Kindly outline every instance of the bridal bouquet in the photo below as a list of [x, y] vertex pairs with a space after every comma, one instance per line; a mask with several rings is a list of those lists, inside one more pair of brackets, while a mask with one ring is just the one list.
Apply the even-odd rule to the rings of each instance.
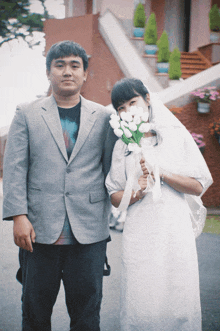
[[[133, 152], [133, 165], [129, 174], [124, 192], [123, 197], [120, 204], [118, 208], [121, 212], [122, 211], [126, 210], [129, 204], [132, 190], [134, 186], [134, 181], [136, 177], [138, 166], [139, 161], [138, 159], [140, 155], [143, 156], [144, 154], [143, 148], [140, 143], [141, 139], [144, 135], [145, 132], [149, 132], [153, 127], [151, 123], [147, 123], [149, 117], [149, 113], [144, 111], [142, 107], [131, 106], [129, 112], [121, 112], [120, 116], [113, 114], [111, 116], [110, 124], [114, 131], [115, 135], [119, 137], [128, 147], [129, 151]], [[160, 185], [159, 168], [157, 164], [147, 162], [145, 157], [145, 165], [149, 172], [147, 189], [146, 187], [145, 191], [153, 191], [153, 197], [156, 199], [160, 198], [161, 194], [160, 189]], [[152, 179], [152, 172], [155, 179]], [[138, 188], [134, 195], [135, 198], [137, 192]]]
[[131, 106], [129, 112], [121, 112], [120, 116], [113, 114], [111, 116], [110, 124], [114, 131], [115, 135], [122, 139], [123, 142], [128, 145], [128, 150], [136, 153], [140, 153], [141, 149], [140, 142], [141, 139], [144, 135], [144, 133], [150, 131], [151, 125], [147, 123], [149, 115], [148, 112], [144, 112], [143, 107]]

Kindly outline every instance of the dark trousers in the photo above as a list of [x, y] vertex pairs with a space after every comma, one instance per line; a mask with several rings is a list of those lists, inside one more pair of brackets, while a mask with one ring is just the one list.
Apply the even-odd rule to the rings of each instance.
[[106, 253], [106, 240], [97, 243], [86, 245], [77, 243], [73, 245], [54, 245], [34, 244], [33, 254], [20, 248], [19, 256], [22, 272], [22, 283], [23, 287], [22, 298], [22, 331], [50, 331], [52, 310], [56, 300], [59, 291], [61, 278], [63, 281], [65, 292], [67, 309], [70, 317], [70, 331], [100, 331], [100, 308], [102, 296], [102, 286], [103, 272]]

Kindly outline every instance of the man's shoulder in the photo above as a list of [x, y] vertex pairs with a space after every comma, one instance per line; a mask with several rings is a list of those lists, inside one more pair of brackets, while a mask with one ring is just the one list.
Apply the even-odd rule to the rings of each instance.
[[93, 101], [83, 98], [82, 99], [82, 105], [86, 106], [88, 108], [94, 110], [92, 111], [97, 111], [103, 114], [104, 115], [109, 116], [113, 113], [115, 113], [115, 111], [111, 105], [105, 106]]
[[50, 98], [51, 97], [46, 96], [44, 97], [38, 98], [34, 100], [28, 102], [24, 102], [17, 105], [17, 109], [21, 109], [25, 111], [26, 110], [35, 109], [39, 107], [41, 107], [45, 104], [47, 103]]

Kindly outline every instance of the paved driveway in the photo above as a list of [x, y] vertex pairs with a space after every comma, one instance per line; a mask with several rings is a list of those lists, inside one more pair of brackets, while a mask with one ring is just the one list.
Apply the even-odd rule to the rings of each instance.
[[[1, 261], [0, 298], [0, 331], [21, 331], [21, 304], [20, 300], [21, 294], [21, 286], [15, 279], [15, 275], [18, 268], [18, 248], [14, 245], [12, 235], [12, 222], [1, 222], [1, 209], [2, 201], [0, 197], [0, 255]], [[197, 240], [198, 254], [200, 274], [201, 299], [203, 318], [203, 331], [220, 331], [220, 236], [203, 233]], [[111, 277], [104, 277], [104, 294], [101, 315], [101, 331], [119, 331], [119, 322], [120, 268], [121, 240], [122, 234], [112, 230], [112, 241], [108, 245], [108, 256], [112, 270]], [[68, 331], [69, 321], [66, 309], [63, 288], [62, 285], [54, 310], [52, 318], [53, 331]]]

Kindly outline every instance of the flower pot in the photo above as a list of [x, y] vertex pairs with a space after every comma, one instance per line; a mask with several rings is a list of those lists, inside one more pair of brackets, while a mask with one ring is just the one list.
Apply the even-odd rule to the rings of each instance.
[[220, 42], [220, 32], [210, 31], [210, 42], [212, 43], [216, 43]]
[[198, 102], [197, 107], [198, 112], [201, 113], [209, 113], [210, 111], [210, 103]]
[[133, 33], [134, 37], [141, 38], [143, 37], [145, 29], [143, 28], [137, 27], [133, 27]]
[[145, 50], [146, 54], [151, 55], [155, 55], [157, 51], [157, 45], [150, 45], [146, 44], [145, 46]]
[[158, 73], [168, 73], [169, 67], [169, 62], [159, 62], [158, 61], [157, 66]]

